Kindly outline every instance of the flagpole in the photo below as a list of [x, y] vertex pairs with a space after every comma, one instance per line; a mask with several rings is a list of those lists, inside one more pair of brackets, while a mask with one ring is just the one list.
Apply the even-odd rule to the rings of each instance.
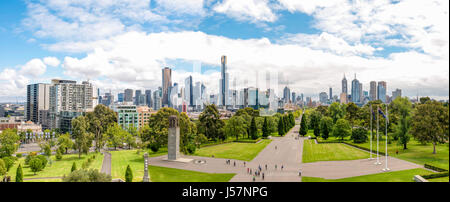
[[379, 107], [377, 107], [377, 162], [375, 162], [375, 165], [379, 165], [382, 163], [379, 160], [379, 111], [378, 113]]
[[390, 169], [388, 167], [388, 152], [387, 148], [388, 144], [387, 145], [388, 141], [388, 135], [387, 131], [388, 125], [388, 109], [387, 111], [388, 106], [386, 104], [386, 125], [385, 129], [386, 127], [385, 133], [386, 139], [385, 143], [386, 141], [385, 152], [385, 169], [382, 170], [385, 171], [389, 171]]
[[373, 115], [372, 105], [370, 105], [370, 159], [372, 159], [372, 113]]

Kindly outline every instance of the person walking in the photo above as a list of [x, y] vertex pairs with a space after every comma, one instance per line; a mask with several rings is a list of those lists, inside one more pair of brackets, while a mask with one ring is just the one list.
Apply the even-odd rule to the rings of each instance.
[[262, 173], [262, 180], [264, 180], [264, 173]]
[[242, 162], [244, 163], [244, 168], [246, 166], [246, 162]]
[[299, 169], [299, 175], [301, 178], [301, 171]]
[[266, 163], [265, 168], [267, 171], [267, 165]]
[[236, 162], [234, 160], [234, 168], [236, 166]]
[[275, 171], [277, 169], [277, 165], [275, 163]]
[[281, 169], [282, 171], [284, 167], [284, 166], [282, 164]]

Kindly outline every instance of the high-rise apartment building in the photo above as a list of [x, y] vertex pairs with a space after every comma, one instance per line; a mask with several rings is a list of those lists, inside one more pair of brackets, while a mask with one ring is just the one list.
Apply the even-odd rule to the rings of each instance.
[[377, 85], [376, 81], [371, 81], [370, 84], [369, 97], [371, 101], [377, 100]]
[[133, 102], [133, 90], [131, 89], [125, 89], [124, 94], [124, 100], [122, 101], [127, 102]]
[[45, 84], [40, 83], [36, 84], [31, 84], [27, 86], [27, 101], [25, 109], [25, 117], [27, 121], [31, 121], [38, 124], [42, 124], [43, 129], [48, 129], [49, 127], [46, 121], [47, 114], [49, 109], [50, 104], [49, 100], [50, 84]]
[[164, 67], [166, 68], [162, 69], [162, 105], [165, 106], [170, 106], [170, 98], [169, 100], [170, 92], [170, 88], [172, 87], [172, 83], [171, 78], [172, 70], [168, 67]]

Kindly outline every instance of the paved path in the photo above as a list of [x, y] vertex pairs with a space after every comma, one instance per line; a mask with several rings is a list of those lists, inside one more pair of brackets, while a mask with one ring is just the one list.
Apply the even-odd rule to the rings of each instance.
[[104, 157], [101, 170], [102, 173], [107, 173], [105, 174], [111, 175], [111, 154], [108, 152], [104, 152]]
[[25, 181], [30, 180], [34, 180], [49, 179], [62, 179], [62, 177], [40, 177], [38, 178], [26, 178], [22, 179]]

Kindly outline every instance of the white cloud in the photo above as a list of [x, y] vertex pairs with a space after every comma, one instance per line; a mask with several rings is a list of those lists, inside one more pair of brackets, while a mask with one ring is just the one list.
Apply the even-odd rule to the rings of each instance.
[[241, 21], [262, 22], [274, 22], [277, 18], [276, 14], [271, 9], [268, 4], [268, 0], [224, 0], [223, 2], [215, 5], [213, 9], [216, 12], [221, 13]]
[[56, 67], [60, 64], [60, 60], [58, 58], [54, 57], [45, 57], [43, 60], [43, 62], [47, 65], [54, 67]]
[[46, 70], [46, 66], [42, 60], [36, 58], [31, 60], [21, 67], [20, 72], [22, 74], [28, 76], [37, 77], [44, 74]]
[[325, 32], [324, 32], [319, 35], [309, 34], [303, 34], [289, 35], [285, 38], [280, 41], [284, 44], [298, 44], [302, 46], [309, 47], [316, 50], [322, 50], [331, 52], [340, 55], [372, 55], [376, 49], [369, 45], [365, 44], [357, 43], [353, 45], [349, 44], [344, 40], [335, 36]]
[[200, 15], [204, 15], [205, 13], [204, 6], [204, 0], [155, 0], [162, 8], [168, 10], [173, 14], [183, 14]]
[[[334, 52], [326, 52], [295, 44], [275, 44], [264, 38], [258, 39], [239, 40], [206, 34], [202, 32], [175, 32], [147, 34], [142, 32], [131, 32], [112, 38], [106, 47], [104, 42], [89, 44], [96, 49], [89, 53], [87, 57], [81, 58], [66, 57], [62, 66], [66, 75], [75, 76], [81, 79], [107, 78], [114, 82], [154, 89], [161, 84], [160, 72], [165, 63], [170, 60], [199, 61], [203, 64], [219, 66], [221, 55], [228, 55], [228, 63], [231, 80], [236, 77], [238, 87], [242, 87], [246, 82], [250, 84], [255, 83], [257, 73], [269, 70], [276, 70], [284, 75], [281, 82], [287, 82], [297, 92], [312, 94], [326, 90], [329, 86], [340, 87], [341, 74], [345, 73], [350, 74], [357, 73], [358, 79], [368, 86], [369, 82], [373, 80], [384, 80], [388, 82], [388, 93], [396, 88], [404, 89], [404, 94], [409, 95], [416, 93], [414, 89], [430, 92], [430, 95], [443, 96], [448, 95], [448, 60], [436, 59], [431, 56], [416, 52], [410, 52], [393, 54], [388, 58], [382, 58], [374, 57], [366, 58], [356, 55], [341, 55]], [[209, 76], [195, 76], [194, 80], [201, 79], [209, 85], [209, 89], [217, 92], [218, 74], [213, 74]], [[174, 81], [184, 85], [184, 78], [193, 73], [174, 70]], [[364, 48], [343, 45], [338, 43], [342, 48], [333, 51], [364, 51]], [[331, 37], [331, 41], [337, 40]]]

